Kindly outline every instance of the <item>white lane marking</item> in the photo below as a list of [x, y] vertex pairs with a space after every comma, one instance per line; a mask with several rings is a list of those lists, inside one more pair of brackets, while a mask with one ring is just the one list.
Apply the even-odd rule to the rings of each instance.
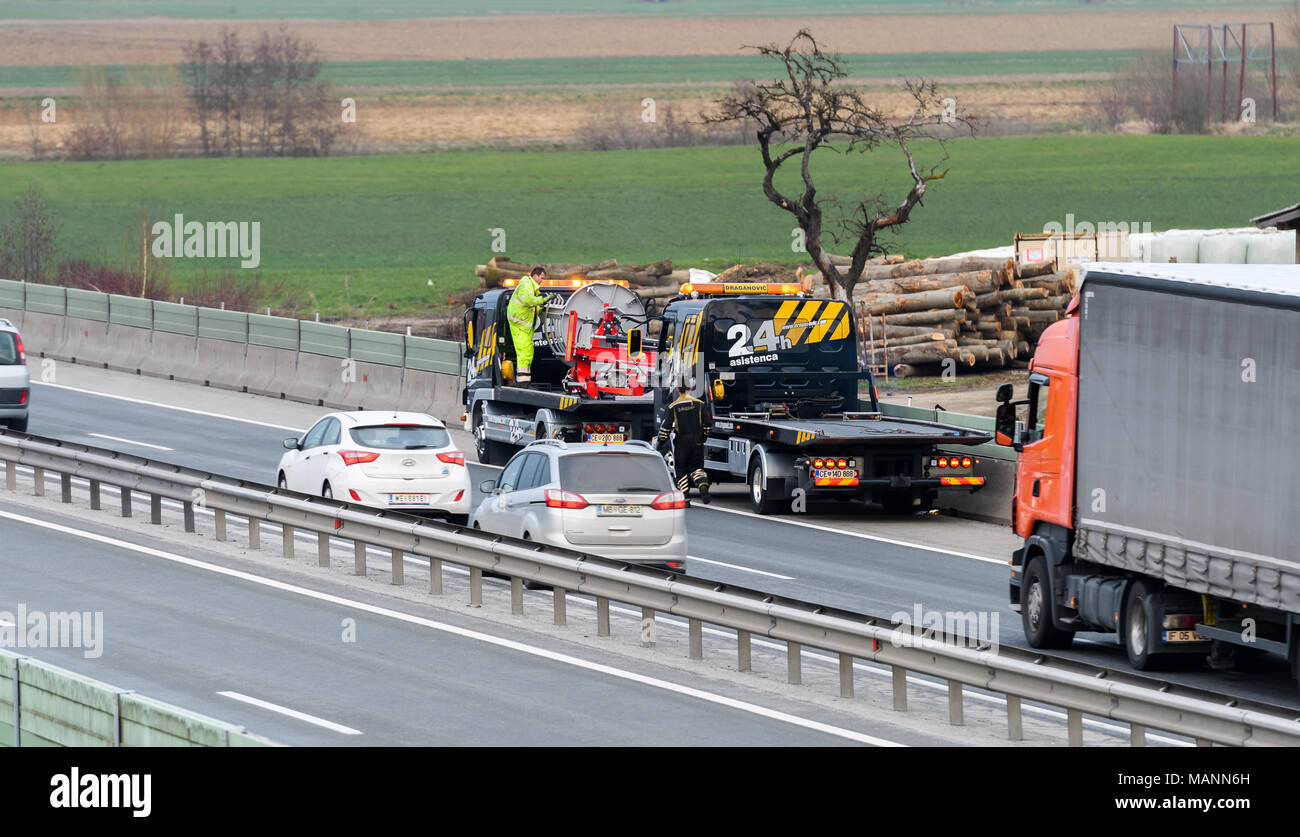
[[863, 533], [779, 517], [762, 516], [749, 512], [713, 505], [708, 510], [744, 516], [775, 523], [804, 527], [839, 535], [912, 548], [1004, 566], [1008, 564], [1007, 559], [996, 558], [968, 553], [891, 538]]
[[123, 438], [97, 433], [89, 433], [88, 435], [94, 437], [123, 443], [135, 446], [139, 446], [149, 448], [165, 451], [172, 451], [175, 449], [154, 444], [141, 442]]
[[218, 695], [249, 704], [316, 725], [344, 735], [362, 735], [361, 731], [308, 714], [232, 691], [218, 691]]
[[270, 588], [470, 639], [689, 697], [859, 743], [883, 747], [901, 747], [905, 744], [789, 714], [754, 704], [671, 682], [468, 629], [267, 578], [250, 573], [119, 540], [114, 538], [0, 510], [0, 517], [35, 526]]
[[761, 575], [783, 580], [793, 580], [793, 577], [733, 564], [699, 557], [700, 556], [688, 555], [688, 560], [710, 564], [727, 568]]
[[297, 432], [301, 432], [302, 428], [287, 426], [235, 416], [140, 399], [69, 386], [33, 380], [31, 384], [51, 387], [94, 396], [113, 399], [146, 406], [172, 410], [226, 420]]

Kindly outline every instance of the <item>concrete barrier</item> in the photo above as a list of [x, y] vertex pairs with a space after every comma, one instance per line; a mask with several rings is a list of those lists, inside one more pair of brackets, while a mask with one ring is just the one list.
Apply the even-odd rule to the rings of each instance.
[[69, 317], [66, 324], [66, 329], [63, 342], [54, 357], [69, 362], [98, 366], [103, 367], [103, 362], [99, 359], [108, 352], [108, 322]]
[[285, 388], [291, 384], [296, 374], [297, 354], [294, 350], [249, 344], [246, 350], [243, 368], [238, 387], [249, 393], [277, 398], [286, 398]]
[[[354, 381], [346, 386], [338, 396], [337, 404], [346, 409], [389, 410], [407, 409], [403, 406], [402, 391], [403, 371], [400, 366], [355, 361], [352, 370]], [[327, 405], [335, 407], [334, 393], [330, 393], [326, 400]]]
[[141, 370], [141, 362], [150, 352], [150, 332], [146, 329], [110, 322], [107, 339], [108, 350], [104, 356], [96, 359], [103, 362], [105, 368], [139, 374]]
[[154, 331], [146, 354], [139, 359], [140, 373], [181, 380], [193, 380], [194, 368], [198, 364], [196, 338], [192, 336]]
[[242, 391], [245, 374], [245, 344], [221, 339], [201, 338], [197, 340], [196, 355], [196, 364], [176, 379], [213, 387]]
[[[345, 359], [299, 352], [297, 356], [296, 374], [283, 384], [284, 398], [324, 406], [332, 392], [341, 397], [347, 386], [343, 379]], [[333, 402], [338, 398], [329, 398]]]
[[463, 408], [461, 397], [461, 382], [459, 377], [438, 373], [407, 369], [405, 373], [401, 399], [404, 409], [419, 412], [424, 412], [441, 419], [449, 424], [458, 424]]
[[26, 353], [29, 357], [54, 357], [64, 340], [65, 317], [61, 315], [27, 311], [20, 328]]

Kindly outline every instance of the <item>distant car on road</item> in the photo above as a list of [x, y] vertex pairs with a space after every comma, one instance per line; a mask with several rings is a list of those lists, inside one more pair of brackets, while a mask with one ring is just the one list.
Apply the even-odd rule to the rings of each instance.
[[471, 515], [470, 524], [473, 528], [626, 561], [684, 571], [686, 558], [685, 495], [676, 489], [663, 458], [642, 440], [623, 444], [567, 443], [557, 440], [541, 440], [530, 444], [510, 459], [497, 479], [485, 481], [479, 486], [486, 496]]
[[19, 432], [26, 432], [28, 424], [28, 411], [30, 400], [30, 379], [22, 339], [17, 329], [9, 320], [0, 318], [0, 423]]
[[331, 413], [321, 418], [302, 438], [286, 438], [277, 474], [277, 486], [285, 489], [378, 507], [440, 516], [464, 525], [470, 512], [472, 493], [464, 453], [455, 447], [442, 421], [423, 413], [363, 411]]

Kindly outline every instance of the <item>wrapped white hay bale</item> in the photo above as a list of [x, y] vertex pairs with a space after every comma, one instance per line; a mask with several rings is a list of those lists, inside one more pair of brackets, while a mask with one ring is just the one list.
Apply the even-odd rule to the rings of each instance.
[[1247, 256], [1248, 233], [1228, 232], [1212, 232], [1203, 236], [1199, 244], [1198, 259], [1200, 263], [1227, 264], [1245, 264]]
[[1246, 264], [1296, 264], [1296, 230], [1271, 230], [1252, 234], [1247, 237]]
[[1203, 234], [1195, 231], [1171, 230], [1153, 235], [1148, 252], [1150, 263], [1167, 263], [1173, 261], [1180, 263], [1198, 263], [1199, 247]]

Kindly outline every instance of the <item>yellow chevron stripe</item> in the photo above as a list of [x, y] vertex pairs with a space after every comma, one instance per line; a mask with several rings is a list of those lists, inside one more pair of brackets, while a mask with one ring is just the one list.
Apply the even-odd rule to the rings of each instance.
[[835, 322], [835, 318], [843, 312], [844, 303], [827, 303], [818, 318], [819, 322], [813, 329], [806, 343], [812, 343], [819, 342], [825, 337], [826, 333]]
[[796, 299], [782, 302], [774, 319], [774, 327], [775, 333], [778, 337], [783, 335], [783, 330], [786, 324], [795, 311], [799, 303]]
[[822, 305], [823, 301], [810, 301], [803, 304], [794, 320], [795, 325], [785, 334], [790, 340], [792, 345], [798, 346], [806, 327], [801, 325], [811, 322], [815, 313]]
[[841, 320], [835, 328], [834, 332], [830, 336], [831, 340], [847, 338], [849, 335], [851, 319], [851, 315], [847, 315]]

